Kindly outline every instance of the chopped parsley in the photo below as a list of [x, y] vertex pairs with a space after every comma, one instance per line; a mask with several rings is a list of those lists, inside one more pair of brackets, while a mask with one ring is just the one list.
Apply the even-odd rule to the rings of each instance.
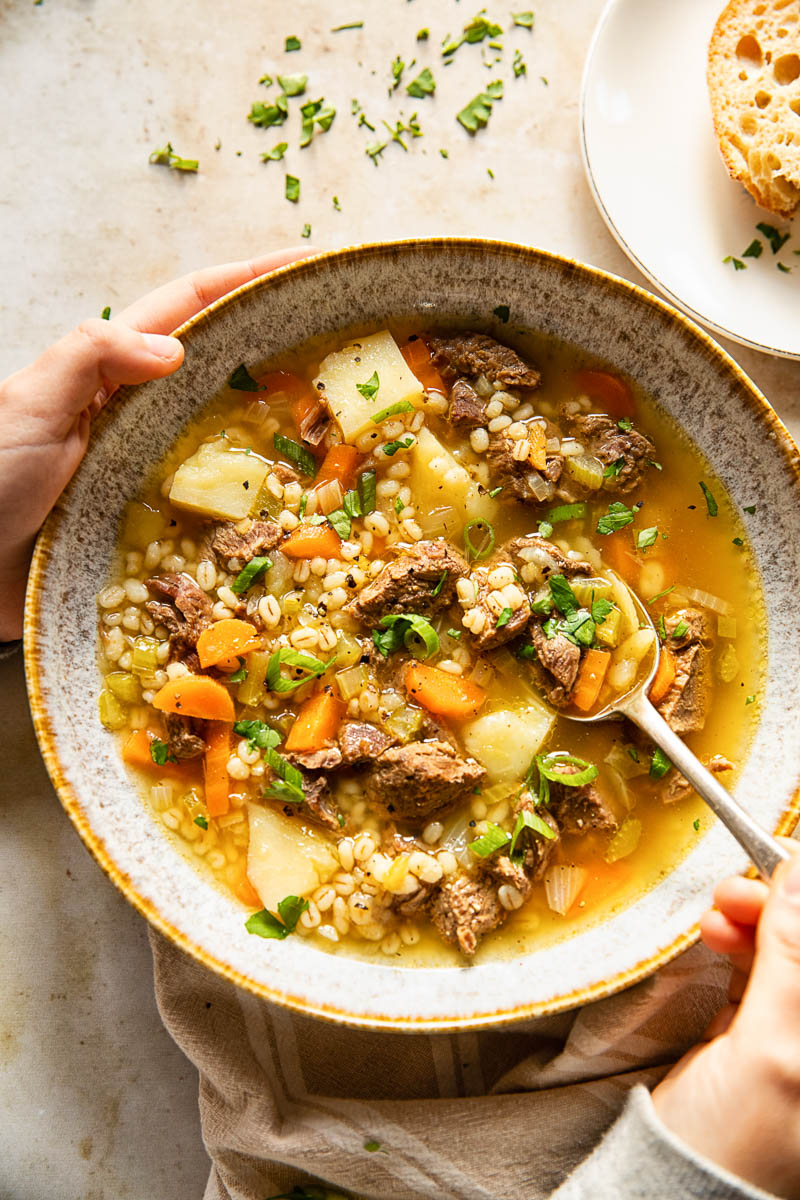
[[754, 515], [756, 511], [757, 505], [751, 505], [749, 506], [744, 506], [743, 509], [744, 512], [750, 515]]
[[728, 255], [723, 258], [722, 262], [725, 264], [732, 262], [735, 270], [738, 271], [746, 269], [746, 265], [742, 260], [730, 255]]
[[276, 97], [274, 102], [266, 103], [260, 101], [254, 102], [247, 119], [257, 127], [266, 128], [283, 124], [288, 116], [288, 100], [285, 94], [281, 94]]
[[338, 196], [334, 195], [332, 199], [333, 206], [336, 211], [341, 211], [341, 204], [339, 200]]
[[602, 624], [614, 609], [614, 604], [603, 597], [593, 601], [591, 611], [592, 618], [596, 624]]
[[652, 778], [661, 779], [672, 768], [673, 764], [661, 749], [658, 746], [654, 751], [652, 756], [649, 770], [649, 774]]
[[636, 515], [636, 509], [629, 509], [622, 502], [614, 501], [609, 505], [608, 514], [599, 518], [597, 526], [597, 532], [602, 535], [609, 535], [632, 523]]
[[235, 594], [239, 595], [247, 591], [255, 582], [258, 576], [270, 569], [273, 565], [272, 560], [265, 556], [259, 556], [251, 559], [249, 563], [242, 569], [231, 584], [231, 589]]
[[441, 592], [447, 577], [447, 571], [444, 570], [433, 590], [432, 596], [437, 597]]
[[358, 392], [367, 399], [371, 399], [377, 394], [380, 385], [377, 371], [374, 371], [371, 377], [364, 383], [358, 383], [355, 385]]
[[714, 496], [704, 481], [700, 481], [699, 485], [705, 497], [707, 506], [708, 514], [711, 517], [716, 517], [718, 513], [718, 506]]
[[[271, 654], [268, 663], [266, 675], [266, 685], [269, 690], [278, 693], [290, 693], [311, 680], [320, 676], [335, 662], [335, 655], [325, 663], [316, 657], [288, 647], [282, 647]], [[284, 664], [301, 673], [299, 678], [289, 679], [283, 676], [281, 669]]]
[[311, 234], [311, 226], [309, 223], [305, 223], [302, 230], [301, 235], [304, 238], [309, 238]]
[[165, 146], [154, 150], [149, 157], [149, 164], [166, 166], [171, 170], [194, 173], [198, 171], [199, 164], [197, 160], [186, 159], [181, 157], [174, 152], [172, 145], [168, 142]]
[[742, 537], [735, 537], [732, 541], [733, 544], [739, 547], [741, 547], [744, 545]]
[[766, 223], [761, 222], [756, 225], [756, 229], [763, 234], [770, 244], [773, 255], [777, 254], [791, 236], [790, 232], [783, 234], [775, 227]]
[[244, 364], [240, 364], [233, 372], [229, 378], [228, 385], [231, 389], [251, 392], [255, 392], [265, 390], [264, 386], [257, 382], [250, 374]]
[[239, 666], [237, 670], [228, 676], [229, 682], [242, 682], [246, 680], [248, 676], [248, 670], [244, 663], [244, 659], [238, 655]]
[[658, 537], [658, 527], [652, 527], [639, 531], [636, 536], [636, 545], [637, 549], [643, 551], [655, 544]]
[[520, 50], [515, 49], [512, 65], [514, 76], [516, 78], [527, 75], [527, 66]]
[[619, 475], [620, 471], [625, 467], [626, 463], [625, 457], [620, 457], [605, 467], [603, 474], [605, 478], [615, 477]]
[[234, 732], [239, 736], [248, 740], [250, 750], [259, 749], [263, 751], [274, 748], [281, 742], [281, 735], [265, 723], [257, 720], [241, 720], [234, 723]]
[[504, 607], [498, 616], [495, 628], [499, 630], [506, 626], [513, 615], [514, 610], [509, 607]]
[[561, 574], [551, 575], [549, 582], [550, 593], [555, 607], [565, 616], [569, 616], [577, 611], [580, 607], [577, 599], [566, 577]]
[[780, 262], [776, 263], [776, 268], [780, 271], [784, 273], [790, 273], [791, 268]]
[[[588, 509], [586, 503], [580, 502], [579, 503], [567, 504], [554, 507], [547, 514], [546, 521], [540, 524], [540, 533], [542, 524], [548, 524], [551, 526], [550, 533], [552, 533], [552, 526], [562, 522], [574, 519], [582, 519], [586, 517]], [[546, 537], [550, 534], [541, 534]]]
[[321, 98], [315, 101], [310, 101], [301, 106], [301, 125], [300, 148], [305, 148], [312, 142], [315, 124], [319, 126], [320, 131], [325, 132], [329, 129], [336, 115], [335, 108], [325, 105], [324, 99]]
[[279, 918], [265, 909], [251, 915], [245, 923], [248, 933], [271, 939], [283, 940], [295, 931], [300, 915], [309, 908], [309, 901], [290, 894], [278, 903]]
[[633, 428], [633, 421], [628, 418], [622, 418], [616, 423], [619, 429], [626, 432], [630, 432]]
[[384, 456], [393, 457], [400, 449], [407, 449], [414, 444], [414, 438], [410, 436], [403, 439], [395, 440], [384, 445], [383, 450]]
[[763, 251], [763, 243], [758, 239], [753, 239], [753, 240], [744, 252], [743, 251], [742, 258], [746, 257], [759, 258]]
[[371, 1153], [377, 1152], [381, 1147], [381, 1143], [374, 1139], [370, 1139], [364, 1143], [364, 1149]]
[[307, 75], [303, 74], [294, 74], [290, 75], [277, 75], [277, 81], [284, 94], [289, 97], [294, 97], [304, 94], [308, 79]]
[[491, 114], [492, 104], [503, 97], [503, 80], [494, 80], [489, 83], [485, 91], [480, 93], [471, 100], [456, 116], [457, 121], [472, 135], [487, 125]]
[[430, 30], [427, 28], [421, 28], [416, 35], [416, 41], [424, 41], [429, 39], [430, 35]]
[[700, 819], [696, 818], [692, 823], [694, 831], [698, 832], [700, 828]]
[[456, 640], [460, 639], [462, 635], [462, 631], [454, 628], [448, 628], [446, 632], [448, 636]]
[[285, 52], [290, 52], [299, 51], [301, 48], [301, 42], [299, 38], [293, 35], [289, 35], [285, 40]]
[[756, 695], [748, 695], [745, 700], [745, 705], [748, 706], [756, 702]]
[[498, 305], [493, 309], [493, 313], [501, 322], [506, 323], [508, 322], [510, 314], [510, 310], [508, 305]]
[[199, 815], [194, 818], [193, 824], [194, 824], [204, 830], [208, 830], [208, 820], [204, 815]]
[[379, 622], [380, 628], [373, 629], [372, 636], [374, 645], [386, 657], [404, 648], [408, 650], [416, 659], [423, 660], [429, 658], [439, 650], [440, 644], [439, 637], [429, 620], [418, 614], [385, 615]]
[[532, 29], [534, 24], [534, 14], [531, 10], [518, 13], [511, 13], [512, 23], [514, 26]]
[[547, 521], [540, 521], [538, 528], [538, 535], [546, 539], [552, 535], [553, 531], [553, 525]]
[[[328, 514], [327, 519], [339, 537], [345, 540], [349, 538], [351, 531], [351, 515], [343, 509], [337, 509]], [[348, 493], [350, 496], [354, 493]]]
[[385, 140], [384, 142], [376, 142], [368, 144], [365, 148], [365, 153], [370, 156], [374, 164], [377, 166], [379, 157], [383, 152], [388, 144]]
[[106, 306], [102, 311], [101, 315], [101, 319], [106, 320], [110, 320], [111, 310], [110, 306]]
[[407, 85], [406, 90], [407, 94], [415, 98], [423, 99], [427, 96], [434, 94], [436, 86], [435, 80], [430, 69], [426, 67], [422, 70], [418, 76]]
[[359, 29], [363, 28], [364, 22], [362, 21], [357, 21], [348, 24], [344, 24], [336, 27], [331, 27], [331, 32], [335, 33], [345, 31]]
[[168, 744], [156, 738], [150, 742], [150, 753], [152, 761], [157, 765], [163, 766], [169, 763], [177, 763], [177, 759], [175, 755], [170, 752]]
[[287, 173], [285, 180], [285, 198], [293, 203], [298, 203], [300, 196], [300, 182], [299, 178]]
[[302, 472], [311, 478], [315, 478], [317, 471], [317, 463], [310, 451], [305, 446], [281, 434], [275, 433], [273, 437], [273, 447], [280, 454], [294, 462]]
[[280, 161], [288, 148], [288, 142], [282, 142], [277, 144], [273, 149], [261, 154], [261, 158], [262, 162], [276, 161]]

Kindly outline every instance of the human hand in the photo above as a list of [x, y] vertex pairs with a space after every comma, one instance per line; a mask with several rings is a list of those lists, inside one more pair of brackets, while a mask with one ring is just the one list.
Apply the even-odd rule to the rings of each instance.
[[12, 641], [21, 635], [24, 593], [32, 549], [38, 530], [81, 461], [87, 447], [91, 422], [117, 386], [155, 379], [173, 373], [183, 362], [183, 346], [169, 332], [222, 296], [245, 283], [313, 252], [304, 246], [195, 272], [152, 292], [111, 320], [89, 319], [44, 352], [35, 362], [0, 383], [0, 642]]
[[741, 1178], [787, 1200], [800, 1199], [800, 919], [800, 844], [783, 839], [793, 858], [779, 867], [769, 886], [759, 880], [735, 877], [724, 880], [715, 891], [716, 910], [706, 913], [700, 924], [704, 942], [713, 950], [730, 956], [733, 966], [728, 1003], [706, 1031], [707, 1042], [684, 1057], [653, 1092], [653, 1103], [663, 1123], [696, 1151]]

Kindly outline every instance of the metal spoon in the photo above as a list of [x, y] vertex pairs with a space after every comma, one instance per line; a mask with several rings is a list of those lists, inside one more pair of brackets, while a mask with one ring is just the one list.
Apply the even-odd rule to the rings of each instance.
[[[583, 716], [561, 711], [560, 715], [576, 721], [595, 723], [616, 715], [624, 715], [634, 722], [652, 741], [662, 749], [675, 767], [688, 781], [744, 849], [764, 879], [769, 880], [779, 863], [791, 857], [784, 847], [751, 816], [715, 778], [670, 727], [648, 698], [647, 693], [656, 673], [660, 654], [659, 638], [655, 636], [655, 652], [652, 666], [646, 678], [636, 683], [633, 688], [595, 714]], [[627, 590], [640, 618], [640, 623], [656, 632], [652, 617], [636, 594], [615, 576]]]

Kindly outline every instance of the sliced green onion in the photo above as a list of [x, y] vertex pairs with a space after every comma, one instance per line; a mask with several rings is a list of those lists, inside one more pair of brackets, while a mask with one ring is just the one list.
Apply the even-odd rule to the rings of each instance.
[[312, 478], [316, 478], [317, 470], [316, 461], [310, 451], [299, 443], [279, 433], [274, 433], [273, 444], [276, 451], [295, 463], [303, 473]]
[[396, 403], [382, 410], [371, 418], [374, 424], [378, 424], [389, 417], [400, 414], [414, 411], [414, 407], [407, 399]]
[[661, 749], [657, 747], [652, 756], [649, 773], [652, 778], [660, 779], [674, 766], [665, 753]]
[[[468, 559], [475, 561], [486, 558], [492, 553], [495, 545], [495, 534], [493, 526], [487, 521], [478, 519], [469, 522], [464, 529], [464, 542]], [[470, 535], [473, 528], [485, 531], [486, 540], [480, 548], [472, 540]]]
[[714, 496], [704, 481], [700, 481], [699, 485], [705, 497], [709, 516], [716, 517], [718, 513], [718, 506]]
[[271, 568], [273, 564], [269, 557], [262, 556], [253, 558], [242, 570], [230, 585], [233, 592], [238, 595], [247, 591], [254, 583], [258, 576]]
[[555, 831], [541, 818], [536, 814], [524, 809], [518, 814], [509, 849], [509, 856], [513, 859], [517, 841], [524, 828], [528, 828], [548, 840], [554, 840], [557, 836]]
[[[536, 757], [540, 775], [552, 782], [558, 782], [570, 787], [580, 787], [589, 783], [598, 776], [598, 769], [594, 764], [575, 756], [560, 752], [554, 752]], [[578, 768], [577, 772], [569, 773], [556, 769], [560, 766], [573, 766]]]
[[371, 469], [361, 473], [357, 483], [357, 491], [362, 515], [367, 515], [374, 511], [376, 507], [376, 469]]
[[503, 847], [510, 841], [510, 835], [498, 825], [490, 823], [486, 834], [470, 843], [468, 848], [479, 857], [487, 857]]
[[[325, 663], [315, 657], [290, 648], [282, 648], [273, 652], [269, 660], [266, 677], [267, 689], [280, 693], [291, 692], [302, 686], [310, 680], [323, 674], [334, 663], [336, 655]], [[283, 664], [306, 672], [305, 676], [297, 680], [288, 680], [280, 673]]]
[[[401, 642], [417, 659], [428, 659], [440, 649], [440, 640], [434, 628], [426, 618], [418, 614], [385, 615], [379, 622], [381, 628], [390, 632], [390, 636], [378, 634], [378, 640], [373, 636], [373, 641], [384, 654], [391, 653], [400, 648]], [[419, 653], [419, 641], [423, 644], [425, 653]]]

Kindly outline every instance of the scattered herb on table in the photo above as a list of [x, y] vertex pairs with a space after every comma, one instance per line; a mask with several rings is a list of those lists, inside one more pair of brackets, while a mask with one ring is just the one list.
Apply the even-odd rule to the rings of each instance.
[[290, 52], [299, 51], [301, 48], [301, 42], [299, 38], [293, 35], [291, 35], [285, 38], [285, 52]]
[[759, 258], [763, 251], [763, 243], [758, 239], [753, 239], [753, 240], [743, 253], [742, 258], [746, 257]]
[[746, 269], [746, 264], [740, 259], [730, 255], [728, 255], [723, 258], [722, 262], [725, 264], [732, 263], [736, 271], [738, 271]]
[[782, 234], [777, 228], [764, 222], [761, 222], [756, 225], [756, 229], [763, 234], [770, 244], [773, 255], [777, 254], [790, 237], [792, 233], [788, 232]]
[[102, 311], [101, 315], [101, 319], [106, 320], [110, 320], [111, 310], [110, 306], [106, 306]]
[[174, 152], [172, 145], [168, 142], [165, 146], [154, 150], [149, 157], [149, 164], [166, 166], [171, 170], [183, 172], [196, 173], [199, 167], [198, 160], [194, 160], [183, 158]]
[[261, 154], [261, 159], [264, 163], [271, 161], [279, 161], [283, 158], [288, 146], [288, 142], [283, 142], [276, 144], [274, 148]]
[[407, 85], [406, 90], [407, 94], [412, 97], [421, 99], [434, 94], [436, 86], [435, 80], [430, 69], [426, 67], [422, 70], [418, 76]]
[[508, 305], [498, 305], [493, 309], [493, 313], [501, 322], [506, 323], [508, 322], [510, 314], [510, 309]]
[[473, 135], [488, 124], [493, 103], [503, 97], [503, 80], [496, 80], [489, 83], [485, 91], [478, 94], [457, 114], [456, 119], [469, 133]]
[[530, 29], [532, 29], [534, 24], [534, 14], [531, 10], [518, 13], [511, 13], [512, 23], [515, 26]]

